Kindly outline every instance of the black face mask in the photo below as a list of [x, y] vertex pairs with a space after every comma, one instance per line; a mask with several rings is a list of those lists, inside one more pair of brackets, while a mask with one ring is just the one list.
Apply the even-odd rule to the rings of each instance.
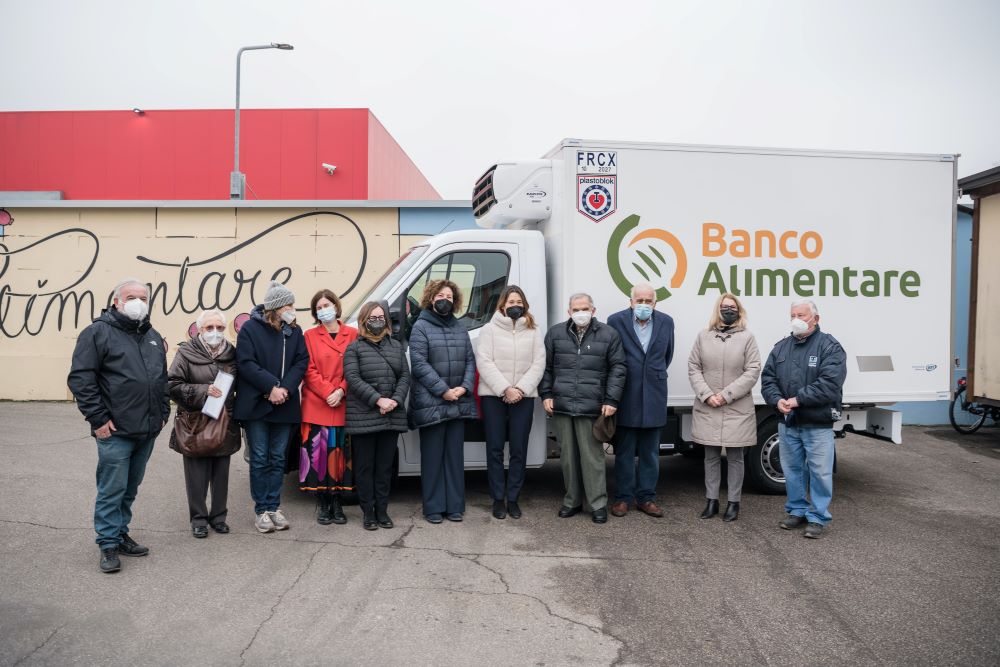
[[734, 324], [739, 318], [738, 311], [728, 310], [721, 310], [721, 319], [724, 324], [728, 326]]
[[433, 307], [436, 313], [442, 316], [447, 316], [451, 314], [453, 309], [453, 303], [446, 299], [439, 299], [434, 302]]
[[382, 333], [382, 332], [386, 327], [386, 322], [382, 321], [369, 321], [365, 323], [369, 332], [376, 336]]
[[510, 318], [515, 321], [524, 315], [524, 308], [517, 306], [511, 306], [506, 309], [506, 315]]

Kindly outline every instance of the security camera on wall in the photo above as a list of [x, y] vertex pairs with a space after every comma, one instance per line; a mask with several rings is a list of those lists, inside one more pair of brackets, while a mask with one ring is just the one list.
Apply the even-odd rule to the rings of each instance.
[[332, 165], [327, 163], [322, 163], [322, 167], [328, 174], [332, 175], [336, 171], [337, 167], [336, 165]]

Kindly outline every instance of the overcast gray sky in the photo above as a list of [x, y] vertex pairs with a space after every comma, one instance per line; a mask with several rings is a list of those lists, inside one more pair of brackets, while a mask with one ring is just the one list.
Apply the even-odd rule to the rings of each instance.
[[242, 103], [244, 107], [370, 107], [446, 199], [468, 199], [475, 178], [497, 159], [536, 158], [564, 137], [738, 145], [962, 154], [958, 174], [966, 175], [1000, 164], [999, 0], [885, 0], [710, 2], [479, 1], [222, 1], [0, 0], [0, 110], [232, 108], [236, 51], [240, 46], [281, 40], [295, 45], [294, 52], [254, 52], [243, 57]]

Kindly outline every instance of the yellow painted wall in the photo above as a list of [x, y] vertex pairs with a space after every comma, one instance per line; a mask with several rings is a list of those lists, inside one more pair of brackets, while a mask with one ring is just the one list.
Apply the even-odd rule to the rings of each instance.
[[[10, 209], [16, 220], [0, 239], [0, 399], [29, 400], [59, 400], [71, 398], [65, 384], [77, 333], [104, 309], [114, 285], [122, 278], [134, 276], [153, 285], [151, 323], [169, 342], [171, 355], [202, 308], [221, 305], [230, 319], [229, 337], [235, 341], [231, 320], [263, 300], [266, 285], [274, 274], [294, 291], [298, 308], [307, 308], [312, 294], [324, 287], [342, 295], [346, 312], [400, 254], [399, 215], [397, 208], [315, 209], [234, 208], [26, 209]], [[300, 325], [312, 326], [310, 314], [299, 312]], [[74, 321], [80, 303], [80, 322]], [[404, 237], [403, 250], [411, 243]]]
[[974, 368], [972, 395], [1000, 401], [1000, 194], [980, 199], [979, 223], [978, 272]]

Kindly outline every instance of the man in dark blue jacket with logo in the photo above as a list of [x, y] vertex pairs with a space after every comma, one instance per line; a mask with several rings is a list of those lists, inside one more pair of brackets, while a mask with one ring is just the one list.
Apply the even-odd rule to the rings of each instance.
[[832, 497], [832, 479], [834, 459], [834, 434], [831, 426], [841, 417], [842, 388], [846, 377], [846, 355], [838, 340], [819, 330], [819, 312], [814, 301], [802, 300], [791, 304], [791, 335], [778, 342], [771, 351], [762, 374], [762, 394], [766, 402], [777, 409], [782, 417], [779, 427], [779, 446], [781, 466], [785, 474], [787, 500], [785, 506], [787, 515], [779, 527], [789, 530], [808, 524], [804, 533], [807, 538], [819, 538], [832, 517], [828, 510]]
[[97, 488], [94, 517], [96, 541], [101, 551], [100, 569], [107, 574], [120, 570], [120, 556], [145, 556], [150, 551], [129, 536], [132, 507], [156, 438], [168, 420], [170, 409], [167, 388], [167, 371], [164, 340], [150, 325], [148, 313], [149, 286], [136, 279], [125, 279], [115, 287], [112, 305], [78, 335], [68, 379], [68, 385], [96, 440], [98, 453]]
[[[659, 469], [659, 449], [661, 430], [667, 423], [668, 369], [674, 350], [674, 322], [669, 315], [655, 311], [656, 301], [654, 288], [645, 282], [632, 287], [630, 307], [609, 317], [608, 324], [619, 332], [626, 358], [626, 378], [625, 391], [618, 406], [615, 451], [616, 496], [610, 512], [617, 517], [625, 516], [633, 500], [639, 510], [653, 517], [663, 517], [663, 512], [654, 501]], [[638, 472], [637, 476], [636, 456], [638, 456]]]

